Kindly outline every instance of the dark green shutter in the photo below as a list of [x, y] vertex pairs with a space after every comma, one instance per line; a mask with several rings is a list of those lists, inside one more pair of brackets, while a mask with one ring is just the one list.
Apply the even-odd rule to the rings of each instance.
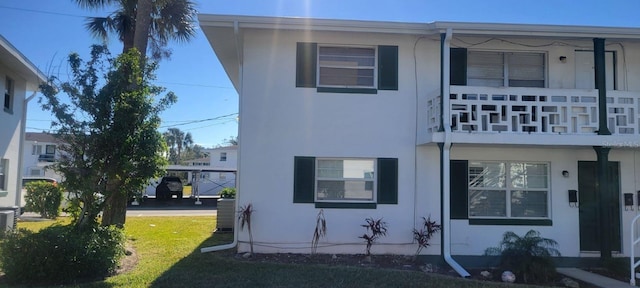
[[398, 46], [378, 46], [378, 90], [398, 90]]
[[468, 161], [464, 160], [450, 160], [450, 213], [451, 219], [468, 219]]
[[296, 65], [296, 87], [316, 87], [317, 53], [317, 43], [307, 43], [297, 42]]
[[294, 196], [293, 203], [314, 203], [315, 177], [315, 157], [294, 157]]
[[466, 85], [467, 77], [467, 48], [450, 48], [450, 85]]
[[377, 180], [377, 204], [398, 204], [398, 158], [379, 158], [377, 161], [377, 167], [378, 171]]

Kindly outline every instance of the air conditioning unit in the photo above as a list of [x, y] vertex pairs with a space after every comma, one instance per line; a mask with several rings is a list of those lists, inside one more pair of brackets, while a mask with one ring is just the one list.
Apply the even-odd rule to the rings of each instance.
[[14, 223], [15, 215], [14, 211], [8, 210], [3, 210], [5, 211], [0, 211], [0, 230], [4, 231], [8, 231], [13, 229], [14, 227]]
[[[7, 206], [3, 207], [0, 207], [0, 213], [5, 212], [7, 211], [12, 212], [12, 219], [8, 219], [6, 220], [10, 222], [10, 228], [8, 229], [15, 229], [17, 226], [18, 218], [20, 217], [21, 213], [21, 208], [17, 206], [13, 206], [5, 207]], [[3, 224], [1, 225], [0, 226], [0, 230], [6, 226]]]

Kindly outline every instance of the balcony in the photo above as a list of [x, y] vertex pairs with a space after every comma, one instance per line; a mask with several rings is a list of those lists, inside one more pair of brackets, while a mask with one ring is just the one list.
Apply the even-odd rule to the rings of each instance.
[[57, 160], [54, 154], [40, 154], [38, 158], [38, 162], [48, 162], [46, 163], [56, 162]]
[[[448, 112], [451, 118], [451, 130], [453, 135], [460, 133], [476, 135], [490, 135], [501, 134], [500, 139], [517, 144], [512, 140], [508, 140], [509, 135], [521, 137], [525, 135], [548, 136], [554, 135], [597, 136], [598, 124], [598, 90], [530, 88], [504, 88], [461, 86], [451, 86]], [[607, 121], [610, 132], [619, 140], [623, 139], [636, 141], [640, 140], [640, 117], [638, 100], [640, 93], [617, 91], [607, 91]], [[427, 134], [437, 134], [440, 123], [440, 112], [441, 98], [437, 96], [427, 100]], [[590, 145], [606, 145], [601, 138]], [[545, 137], [543, 141], [557, 142], [558, 137], [549, 138]]]

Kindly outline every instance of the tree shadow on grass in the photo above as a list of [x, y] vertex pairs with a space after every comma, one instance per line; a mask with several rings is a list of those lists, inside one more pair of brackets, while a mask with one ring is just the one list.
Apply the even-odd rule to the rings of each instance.
[[231, 256], [237, 252], [235, 248], [216, 252], [202, 253], [199, 249], [207, 247], [228, 244], [233, 241], [233, 233], [215, 232], [212, 236], [203, 241], [197, 248], [166, 271], [151, 283], [150, 287], [218, 287], [216, 281], [220, 280], [216, 275], [223, 273], [233, 273], [234, 268], [234, 264]]

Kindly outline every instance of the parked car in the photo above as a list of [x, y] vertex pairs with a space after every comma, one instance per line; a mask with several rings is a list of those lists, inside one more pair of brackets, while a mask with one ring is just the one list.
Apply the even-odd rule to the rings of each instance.
[[164, 176], [156, 188], [156, 199], [161, 200], [167, 199], [171, 199], [175, 194], [177, 197], [177, 199], [183, 199], [183, 186], [182, 182], [180, 178], [176, 176]]

